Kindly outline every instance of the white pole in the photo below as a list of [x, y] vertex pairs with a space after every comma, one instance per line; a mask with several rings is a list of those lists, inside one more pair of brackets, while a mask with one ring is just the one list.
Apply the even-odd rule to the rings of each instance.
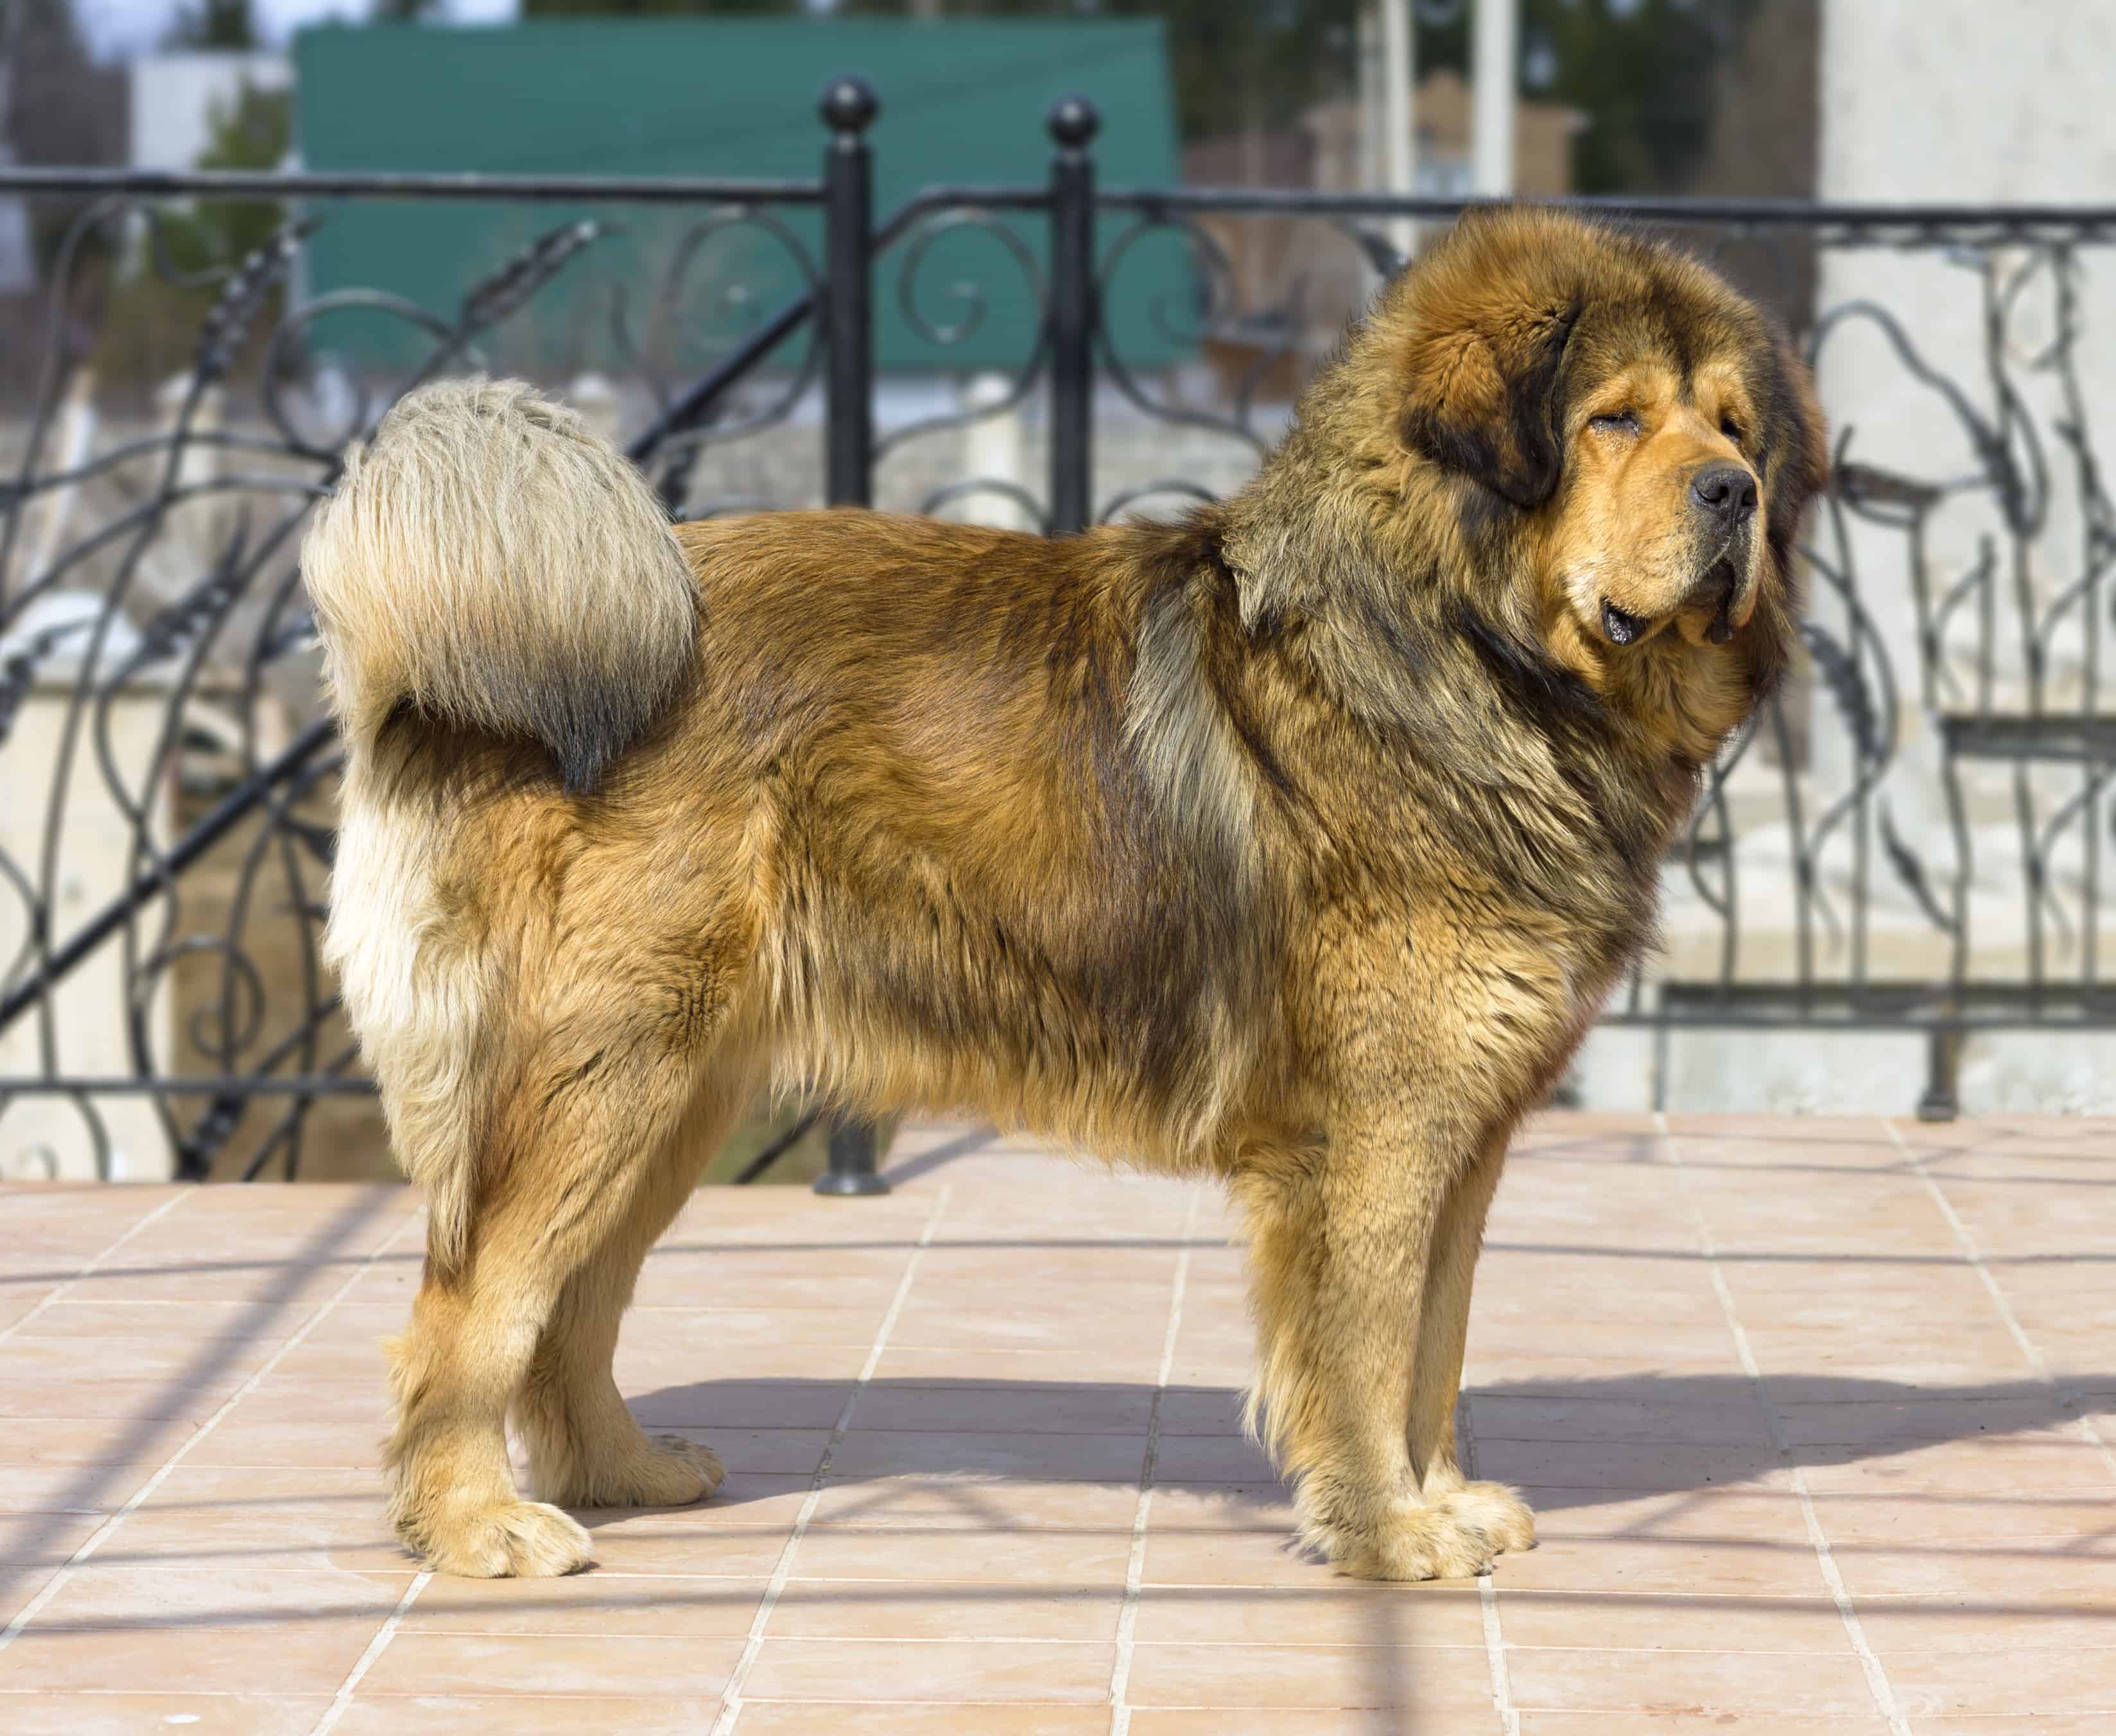
[[1506, 198], [1515, 192], [1516, 76], [1519, 0], [1474, 0], [1472, 93], [1474, 110], [1473, 190], [1480, 197]]
[[1384, 167], [1382, 142], [1383, 123], [1380, 75], [1381, 53], [1378, 20], [1370, 3], [1361, 7], [1358, 19], [1359, 159], [1357, 187], [1363, 191], [1378, 189], [1383, 183]]
[[[85, 363], [77, 366], [61, 408], [54, 468], [62, 474], [75, 472], [86, 464], [94, 446], [97, 419], [94, 401], [96, 375], [93, 367]], [[48, 572], [62, 552], [80, 488], [79, 482], [69, 482], [44, 496], [43, 521], [31, 544], [33, 550], [26, 572], [31, 582]]]
[[[1409, 0], [1381, 0], [1382, 64], [1380, 78], [1383, 94], [1385, 191], [1408, 196], [1416, 190], [1416, 141], [1413, 96], [1415, 74], [1414, 47]], [[1415, 246], [1416, 225], [1409, 219], [1397, 219], [1389, 225], [1390, 237], [1399, 252], [1408, 259]]]
[[[1003, 412], [981, 415], [964, 427], [963, 477], [1009, 483], [1019, 489], [1031, 483], [1027, 465], [1025, 425], [1021, 405]], [[977, 492], [959, 499], [950, 513], [964, 522], [1004, 528], [1021, 527], [1022, 510], [1011, 496], [995, 492]], [[959, 398], [962, 409], [973, 412], [987, 412], [1006, 398], [1011, 382], [1005, 373], [985, 371], [973, 375], [962, 386]]]

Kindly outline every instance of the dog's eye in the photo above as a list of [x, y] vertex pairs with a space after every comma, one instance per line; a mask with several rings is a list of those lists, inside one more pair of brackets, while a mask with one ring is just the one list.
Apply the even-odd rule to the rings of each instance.
[[1722, 417], [1720, 424], [1720, 431], [1737, 447], [1741, 445], [1743, 440], [1743, 431], [1740, 424], [1730, 415]]
[[1636, 412], [1627, 408], [1620, 411], [1596, 415], [1589, 418], [1589, 426], [1598, 431], [1635, 435], [1640, 431], [1640, 425]]

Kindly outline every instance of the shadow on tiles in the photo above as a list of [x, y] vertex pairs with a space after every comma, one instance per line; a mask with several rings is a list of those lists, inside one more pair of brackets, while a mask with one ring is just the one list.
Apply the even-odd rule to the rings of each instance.
[[[1667, 1371], [1484, 1384], [1465, 1391], [1476, 1474], [1535, 1487], [1538, 1509], [1548, 1512], [1754, 1483], [1791, 1465], [1838, 1466], [1960, 1442], [2060, 1430], [2068, 1420], [2056, 1393], [2035, 1380], [1934, 1386], [1822, 1375], [1773, 1375], [1767, 1384], [1782, 1453], [1746, 1376]], [[966, 1516], [978, 1505], [968, 1491], [980, 1480], [1136, 1484], [1152, 1408], [1154, 1389], [1146, 1384], [883, 1379], [865, 1388], [831, 1469], [833, 1486], [918, 1479], [963, 1483]], [[1155, 1485], [1258, 1508], [1282, 1509], [1285, 1497], [1260, 1450], [1239, 1437], [1240, 1393], [1226, 1387], [1175, 1386], [1164, 1398]], [[650, 1426], [700, 1435], [835, 1416], [847, 1384], [784, 1379], [681, 1385], [635, 1396], [632, 1407]], [[2068, 1379], [2066, 1392], [2116, 1393], [2116, 1373]]]

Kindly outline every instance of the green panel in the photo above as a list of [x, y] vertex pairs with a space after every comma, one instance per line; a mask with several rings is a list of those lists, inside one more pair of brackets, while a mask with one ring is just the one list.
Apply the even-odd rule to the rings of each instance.
[[[872, 129], [877, 222], [918, 189], [936, 183], [1042, 184], [1049, 171], [1043, 113], [1058, 95], [1085, 90], [1105, 115], [1095, 156], [1105, 185], [1173, 185], [1180, 173], [1166, 47], [1159, 21], [563, 20], [485, 29], [324, 26], [296, 37], [300, 152], [308, 169], [814, 178], [827, 139], [815, 105], [827, 77], [857, 71], [876, 86], [882, 111]], [[691, 374], [804, 286], [803, 270], [780, 242], [753, 224], [697, 236], [706, 211], [640, 205], [606, 209], [356, 200], [327, 205], [310, 253], [311, 292], [380, 288], [452, 320], [465, 292], [541, 232], [588, 214], [623, 224], [626, 237], [596, 242], [485, 347], [495, 365], [542, 372], [623, 366], [613, 315], [675, 377]], [[875, 282], [879, 365], [900, 370], [1018, 366], [1034, 343], [1033, 297], [1020, 269], [993, 237], [958, 230], [935, 241], [916, 275], [918, 311], [936, 327], [962, 325], [974, 284], [986, 305], [959, 342], [936, 345], [904, 315], [898, 283], [904, 245], [885, 256]], [[1128, 253], [1114, 299], [1120, 353], [1134, 365], [1163, 366], [1188, 352], [1179, 329], [1194, 282], [1179, 242], [1157, 234]], [[379, 363], [417, 353], [398, 325], [357, 309], [327, 315], [314, 331], [318, 344]], [[790, 207], [775, 212], [820, 269], [817, 214]], [[1046, 221], [1037, 213], [1005, 219], [1043, 265]], [[663, 303], [670, 263], [685, 251], [694, 242], [677, 296]], [[1105, 246], [1122, 220], [1103, 219]]]

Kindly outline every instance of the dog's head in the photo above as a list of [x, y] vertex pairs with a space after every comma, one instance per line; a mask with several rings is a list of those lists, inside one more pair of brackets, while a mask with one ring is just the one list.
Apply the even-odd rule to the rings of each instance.
[[1385, 291], [1302, 416], [1308, 438], [1358, 487], [1385, 546], [1441, 550], [1431, 564], [1479, 620], [1649, 722], [1672, 721], [1675, 745], [1704, 753], [1766, 692], [1785, 661], [1797, 611], [1791, 543], [1801, 516], [1827, 473], [1824, 426], [1806, 368], [1758, 311], [1714, 273], [1677, 251], [1558, 213], [1506, 208], [1470, 214]]

